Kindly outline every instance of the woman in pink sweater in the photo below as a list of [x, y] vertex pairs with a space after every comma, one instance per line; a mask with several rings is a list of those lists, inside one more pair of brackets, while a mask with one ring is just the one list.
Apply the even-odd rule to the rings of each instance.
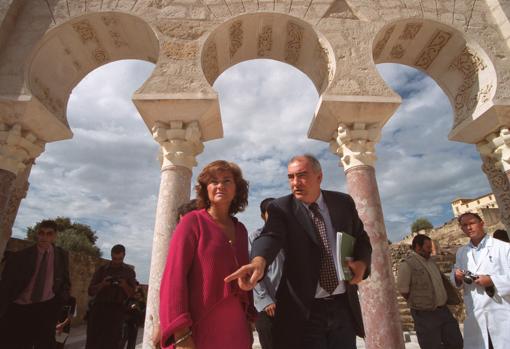
[[248, 244], [246, 228], [233, 215], [247, 207], [248, 184], [243, 178], [240, 168], [235, 164], [220, 160], [208, 164], [199, 175], [195, 188], [197, 195], [197, 210], [191, 212], [182, 217], [174, 232], [170, 245], [166, 266], [162, 279], [160, 293], [160, 317], [163, 348], [210, 349], [250, 349], [252, 342], [252, 335], [250, 322], [254, 321], [256, 312], [253, 306], [252, 294], [239, 289], [236, 282], [225, 283], [224, 278], [248, 262]]

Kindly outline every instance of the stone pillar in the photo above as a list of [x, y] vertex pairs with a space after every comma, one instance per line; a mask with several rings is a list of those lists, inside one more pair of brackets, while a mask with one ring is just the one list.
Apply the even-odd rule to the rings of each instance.
[[159, 323], [159, 298], [160, 284], [166, 261], [170, 239], [176, 224], [177, 208], [190, 199], [190, 193], [192, 169], [196, 164], [195, 156], [203, 151], [203, 145], [201, 141], [201, 133], [198, 123], [194, 121], [186, 124], [180, 121], [172, 121], [168, 124], [157, 122], [152, 131], [154, 139], [161, 145], [162, 157], [161, 178], [154, 231], [146, 315], [143, 343], [143, 348], [153, 348], [151, 341], [154, 326]]
[[29, 160], [26, 166], [17, 176], [13, 182], [9, 200], [6, 208], [3, 222], [0, 222], [1, 226], [2, 235], [0, 238], [0, 251], [4, 251], [11, 235], [12, 237], [12, 228], [20, 206], [21, 202], [26, 196], [29, 186], [28, 178], [30, 174], [32, 166], [35, 162]]
[[477, 144], [477, 148], [480, 153], [482, 160], [482, 170], [486, 175], [499, 208], [501, 221], [509, 232], [510, 230], [510, 132], [507, 127], [503, 127], [498, 132], [489, 134], [484, 141]]
[[397, 303], [397, 293], [391, 265], [391, 257], [388, 246], [388, 240], [385, 228], [382, 208], [376, 180], [374, 166], [376, 158], [375, 153], [375, 143], [379, 141], [381, 125], [377, 124], [354, 123], [350, 125], [340, 124], [330, 144], [331, 151], [340, 156], [340, 164], [344, 169], [349, 193], [354, 199], [359, 215], [370, 238], [373, 251], [370, 277], [360, 284], [360, 298], [366, 335], [366, 349], [405, 349], [399, 310]]
[[36, 136], [30, 132], [22, 129], [21, 125], [17, 124], [11, 125], [0, 123], [0, 260], [3, 256], [4, 250], [10, 235], [10, 231], [5, 230], [4, 221], [8, 219], [9, 205], [17, 175], [25, 169], [28, 163], [41, 154], [44, 149], [44, 142], [38, 140]]

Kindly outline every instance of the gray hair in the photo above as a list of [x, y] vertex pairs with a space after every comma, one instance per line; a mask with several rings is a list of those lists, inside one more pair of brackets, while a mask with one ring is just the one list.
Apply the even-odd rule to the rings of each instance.
[[315, 172], [322, 172], [322, 170], [321, 165], [319, 161], [314, 155], [307, 153], [303, 154], [294, 156], [289, 160], [288, 165], [295, 162], [299, 162], [305, 159], [309, 161], [312, 167]]

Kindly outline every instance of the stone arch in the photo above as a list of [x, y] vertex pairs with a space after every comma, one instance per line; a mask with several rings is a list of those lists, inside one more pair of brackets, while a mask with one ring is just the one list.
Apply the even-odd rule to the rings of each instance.
[[[496, 70], [491, 60], [485, 51], [475, 41], [467, 39], [466, 35], [458, 30], [445, 24], [432, 20], [420, 18], [409, 18], [394, 21], [386, 24], [377, 34], [373, 42], [372, 52], [374, 63], [397, 63], [407, 65], [417, 69], [432, 77], [445, 93], [450, 101], [454, 115], [453, 125], [449, 135], [449, 139], [469, 143], [475, 143], [479, 140], [468, 131], [481, 124], [479, 120], [494, 104], [493, 100], [496, 94], [497, 80]], [[483, 127], [491, 127], [485, 123]]]
[[88, 73], [102, 65], [115, 61], [125, 59], [132, 59], [145, 60], [156, 64], [159, 54], [159, 42], [151, 27], [142, 19], [134, 15], [118, 12], [96, 12], [73, 18], [49, 30], [40, 41], [36, 44], [27, 61], [25, 72], [25, 83], [34, 98], [40, 101], [46, 109], [68, 128], [67, 113], [67, 103], [72, 90]]
[[310, 78], [320, 95], [326, 90], [334, 76], [336, 66], [332, 48], [328, 40], [308, 23], [298, 18], [283, 13], [252, 13], [238, 16], [223, 23], [214, 30], [210, 34], [203, 44], [201, 54], [201, 64], [203, 72], [208, 82], [212, 85], [219, 75], [228, 68], [243, 61], [259, 58], [273, 59], [293, 66], [300, 70]]

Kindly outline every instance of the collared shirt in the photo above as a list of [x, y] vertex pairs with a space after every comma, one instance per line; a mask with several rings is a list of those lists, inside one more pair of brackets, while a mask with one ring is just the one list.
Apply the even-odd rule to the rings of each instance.
[[[412, 250], [412, 253], [423, 266], [426, 270], [430, 277], [434, 291], [435, 297], [435, 303], [436, 307], [444, 306], [447, 301], [447, 294], [439, 269], [432, 258], [427, 259]], [[410, 289], [412, 274], [412, 270], [408, 263], [403, 262], [399, 268], [397, 282], [397, 287], [400, 293], [409, 293], [413, 291]]]
[[[324, 200], [323, 196], [321, 192], [316, 202], [319, 208], [320, 213], [323, 217], [325, 223], [328, 242], [333, 256], [336, 273], [339, 281], [340, 280], [338, 267], [338, 263], [336, 251], [336, 232], [334, 229], [329, 212], [329, 210]], [[321, 287], [318, 281], [315, 298], [323, 298], [331, 295]], [[344, 293], [346, 290], [344, 282], [339, 282], [337, 287], [332, 294], [334, 295]], [[307, 204], [300, 202], [306, 209], [311, 218], [311, 212]]]
[[480, 256], [482, 252], [482, 249], [484, 249], [486, 245], [488, 239], [488, 235], [486, 233], [485, 235], [477, 246], [476, 246], [470, 241], [469, 240], [468, 246], [471, 250], [470, 251], [476, 264], [477, 263], [478, 263]]
[[49, 245], [51, 246], [46, 250], [38, 246], [37, 247], [38, 254], [36, 259], [36, 263], [35, 270], [28, 285], [25, 289], [20, 295], [14, 302], [23, 305], [32, 303], [31, 298], [35, 283], [35, 280], [40, 269], [43, 256], [46, 251], [48, 252], [47, 258], [46, 279], [41, 300], [41, 302], [47, 301], [53, 298], [55, 295], [53, 291], [54, 273], [54, 249], [53, 245]]
[[[266, 275], [255, 287], [253, 291], [254, 299], [254, 304], [258, 312], [263, 311], [267, 306], [276, 302], [276, 292], [278, 288], [283, 270], [284, 258], [283, 250], [281, 250], [276, 257], [271, 265], [267, 269]], [[262, 229], [257, 229], [249, 234], [249, 247], [250, 253], [253, 242], [261, 233]]]

